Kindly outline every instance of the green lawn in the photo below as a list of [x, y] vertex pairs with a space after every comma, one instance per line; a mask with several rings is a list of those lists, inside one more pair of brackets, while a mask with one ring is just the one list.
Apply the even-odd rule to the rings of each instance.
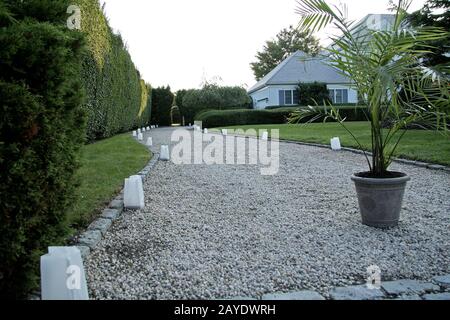
[[91, 222], [100, 211], [121, 189], [125, 178], [140, 171], [147, 164], [151, 157], [149, 150], [143, 145], [139, 143], [129, 134], [123, 134], [85, 146], [81, 149], [81, 167], [77, 174], [77, 178], [81, 184], [77, 191], [77, 200], [73, 208], [69, 211], [68, 218], [68, 222], [72, 228], [77, 229], [84, 227]]
[[[396, 156], [411, 159], [418, 160], [447, 165], [450, 165], [450, 137], [442, 135], [441, 133], [419, 130], [409, 130], [404, 137], [396, 152]], [[357, 147], [356, 143], [340, 124], [336, 123], [315, 123], [311, 124], [304, 124], [294, 125], [290, 124], [270, 125], [257, 125], [226, 127], [229, 129], [247, 129], [252, 128], [257, 129], [280, 129], [280, 139], [292, 140], [325, 144], [329, 144], [331, 138], [336, 136], [340, 137], [343, 146], [353, 147]], [[365, 148], [370, 150], [370, 127], [368, 122], [347, 122], [346, 126], [358, 137]]]

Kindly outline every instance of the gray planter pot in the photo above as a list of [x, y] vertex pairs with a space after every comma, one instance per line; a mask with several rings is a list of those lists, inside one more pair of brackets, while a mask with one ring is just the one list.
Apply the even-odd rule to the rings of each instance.
[[387, 228], [397, 226], [400, 216], [406, 183], [411, 179], [406, 175], [401, 177], [391, 178], [369, 178], [353, 175], [351, 178], [355, 184], [363, 224], [374, 227], [381, 228]]

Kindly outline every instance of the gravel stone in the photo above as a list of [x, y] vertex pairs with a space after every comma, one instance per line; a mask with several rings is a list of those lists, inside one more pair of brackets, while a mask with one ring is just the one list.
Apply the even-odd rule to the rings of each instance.
[[381, 299], [385, 297], [384, 293], [379, 289], [370, 289], [365, 285], [358, 285], [356, 286], [351, 286], [334, 288], [330, 293], [330, 297], [334, 300], [370, 300]]
[[401, 163], [405, 164], [414, 165], [416, 164], [416, 161], [415, 160], [401, 159], [395, 159], [395, 161]]
[[102, 234], [104, 236], [110, 227], [112, 223], [112, 221], [111, 219], [99, 218], [93, 222], [89, 225], [88, 230], [99, 230]]
[[412, 280], [399, 280], [395, 281], [386, 282], [382, 283], [382, 287], [389, 295], [414, 294], [422, 294], [427, 292], [436, 291], [440, 290], [438, 286], [429, 282], [420, 281]]
[[[428, 280], [437, 275], [450, 274], [450, 215], [450, 174], [445, 171], [434, 170], [396, 163], [390, 169], [405, 172], [412, 178], [407, 186], [399, 226], [388, 230], [380, 230], [362, 225], [355, 191], [350, 176], [355, 172], [368, 170], [364, 156], [348, 152], [334, 152], [329, 149], [289, 143], [280, 143], [280, 171], [275, 176], [261, 176], [259, 165], [176, 165], [171, 162], [157, 161], [144, 181], [146, 208], [135, 211], [125, 211], [113, 225], [85, 263], [91, 297], [95, 299], [225, 299], [235, 297], [259, 297], [270, 292], [315, 291], [328, 299], [331, 288], [366, 283], [368, 266], [375, 265], [380, 267], [383, 279], [407, 279]], [[170, 144], [171, 128], [160, 128], [144, 134], [153, 137], [155, 151], [162, 144]]]
[[412, 301], [422, 300], [422, 298], [418, 295], [407, 295], [405, 296], [400, 296], [394, 299], [395, 300], [414, 300]]
[[79, 245], [89, 247], [90, 249], [94, 249], [100, 241], [102, 239], [102, 235], [100, 231], [96, 230], [89, 230], [85, 232], [84, 232], [78, 240]]
[[90, 252], [90, 248], [88, 246], [84, 246], [80, 245], [81, 246], [77, 246], [77, 247], [80, 251], [82, 259], [84, 260], [85, 259], [89, 256]]
[[426, 300], [450, 300], [450, 293], [448, 292], [444, 292], [446, 293], [427, 294], [423, 296], [423, 299]]
[[114, 209], [116, 209], [122, 211], [124, 206], [124, 203], [122, 199], [120, 200], [114, 199], [116, 200], [111, 201], [109, 205], [109, 208]]
[[262, 296], [262, 300], [325, 300], [325, 298], [317, 292], [305, 290], [306, 291], [302, 291], [287, 293], [281, 293], [267, 294]]
[[442, 276], [437, 276], [433, 278], [434, 281], [441, 286], [442, 286], [446, 288], [450, 288], [450, 274]]
[[117, 219], [122, 211], [124, 210], [122, 209], [121, 208], [119, 212], [119, 209], [104, 209], [100, 217], [106, 219], [113, 220], [113, 221]]
[[442, 170], [446, 167], [442, 165], [432, 164], [431, 164], [427, 166], [427, 168], [437, 170]]
[[426, 168], [432, 164], [430, 164], [425, 162], [417, 161], [416, 160], [415, 165], [421, 167]]

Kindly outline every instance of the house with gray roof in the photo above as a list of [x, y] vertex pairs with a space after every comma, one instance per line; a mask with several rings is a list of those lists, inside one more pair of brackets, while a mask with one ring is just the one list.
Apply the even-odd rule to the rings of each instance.
[[254, 109], [264, 109], [270, 106], [293, 106], [298, 105], [299, 95], [297, 88], [300, 82], [307, 83], [320, 82], [326, 84], [329, 91], [331, 100], [336, 104], [353, 103], [357, 103], [357, 91], [353, 88], [350, 80], [339, 72], [337, 69], [327, 64], [323, 57], [311, 57], [301, 51], [297, 51], [282, 62], [268, 74], [247, 91], [253, 100]]
[[[271, 106], [293, 106], [298, 105], [299, 99], [299, 93], [297, 89], [299, 83], [309, 83], [318, 82], [325, 83], [329, 92], [331, 101], [335, 104], [352, 104], [358, 102], [358, 94], [350, 80], [337, 69], [327, 63], [327, 59], [324, 52], [316, 57], [312, 57], [299, 50], [283, 61], [275, 68], [247, 91], [253, 100], [253, 105], [255, 109], [264, 109]], [[372, 14], [365, 17], [355, 25], [355, 33], [363, 37], [367, 29], [373, 29], [384, 30], [389, 29], [394, 21], [394, 15], [386, 14]]]

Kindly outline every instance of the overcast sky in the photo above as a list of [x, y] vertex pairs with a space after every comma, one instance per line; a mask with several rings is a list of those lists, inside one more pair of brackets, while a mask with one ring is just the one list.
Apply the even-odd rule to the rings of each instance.
[[[263, 46], [266, 40], [273, 38], [280, 30], [291, 25], [298, 25], [299, 17], [295, 12], [297, 0], [101, 0], [101, 3], [106, 3], [106, 13], [113, 29], [120, 32], [128, 46], [133, 60], [144, 79], [154, 87], [168, 84], [174, 90], [200, 87], [203, 79], [222, 78], [222, 85], [244, 85], [249, 87], [256, 83], [249, 64], [255, 60], [255, 55]], [[387, 9], [389, 0], [328, 0], [331, 4], [347, 3], [349, 18], [360, 19], [370, 13], [388, 13]], [[415, 10], [421, 7], [426, 0], [414, 0], [410, 10]], [[327, 35], [325, 31], [319, 35], [322, 43], [326, 44]]]

